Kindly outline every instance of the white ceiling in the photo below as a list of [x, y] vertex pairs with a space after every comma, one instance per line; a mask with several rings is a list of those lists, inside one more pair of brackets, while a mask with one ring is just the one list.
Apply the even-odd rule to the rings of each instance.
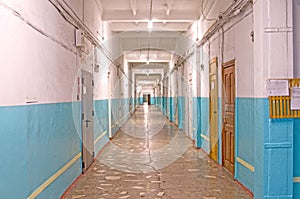
[[[149, 73], [149, 69], [163, 69], [164, 72], [173, 58], [174, 51], [178, 54], [182, 45], [188, 45], [186, 40], [182, 38], [183, 33], [189, 30], [190, 26], [200, 18], [202, 2], [203, 1], [208, 5], [217, 3], [215, 0], [172, 0], [100, 0], [103, 10], [103, 20], [108, 22], [116, 40], [120, 42], [123, 54], [131, 67], [145, 71], [145, 73], [137, 75], [136, 78], [138, 85], [141, 85], [149, 83], [153, 85], [162, 78], [162, 76], [154, 73]], [[148, 22], [151, 18], [153, 22], [153, 28], [149, 31], [148, 26]], [[151, 63], [147, 65], [147, 59]], [[228, 0], [219, 0], [222, 1], [230, 1]]]
[[103, 10], [103, 20], [110, 22], [112, 31], [118, 31], [116, 32], [133, 30], [146, 28], [148, 20], [152, 17], [154, 28], [164, 30], [186, 31], [190, 25], [194, 22], [199, 19], [200, 15], [201, 0], [152, 0], [152, 14], [151, 11], [151, 0], [100, 0]]
[[128, 53], [126, 56], [126, 58], [127, 62], [132, 63], [147, 63], [148, 60], [149, 62], [150, 63], [164, 63], [168, 64], [172, 57], [173, 56], [169, 53], [165, 51], [153, 50], [139, 50], [137, 51]]

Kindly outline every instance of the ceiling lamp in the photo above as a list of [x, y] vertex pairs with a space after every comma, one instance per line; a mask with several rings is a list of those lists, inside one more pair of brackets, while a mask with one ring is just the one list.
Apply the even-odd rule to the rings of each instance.
[[153, 0], [151, 0], [150, 3], [149, 15], [148, 28], [150, 32], [153, 27], [152, 15], [153, 5]]
[[152, 29], [153, 27], [153, 22], [154, 21], [150, 20], [148, 22], [148, 29]]

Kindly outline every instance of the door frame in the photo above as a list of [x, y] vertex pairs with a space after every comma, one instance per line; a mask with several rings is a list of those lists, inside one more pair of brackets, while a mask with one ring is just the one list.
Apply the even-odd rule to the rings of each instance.
[[[217, 119], [215, 126], [218, 139], [217, 144], [216, 142], [214, 146], [218, 149], [216, 149], [216, 159], [213, 159], [212, 154], [212, 146], [211, 131], [209, 132], [210, 140], [209, 146], [210, 152], [210, 156], [214, 161], [218, 162], [219, 152], [219, 140], [218, 117], [219, 113], [218, 112], [218, 96], [219, 92], [218, 81], [218, 58], [216, 57], [210, 60], [209, 69], [209, 123], [211, 127], [211, 113], [212, 115], [211, 107], [211, 76], [214, 75], [215, 75], [216, 79], [215, 80], [216, 84], [213, 86], [215, 86], [214, 90], [215, 89], [217, 93], [216, 98], [217, 105], [216, 109], [217, 111], [216, 115]], [[212, 73], [211, 69], [211, 65], [214, 64], [216, 65], [215, 73]]]
[[[236, 59], [232, 59], [232, 60], [226, 62], [222, 64], [222, 84], [224, 88], [224, 70], [229, 67], [233, 66], [234, 68], [235, 79], [233, 80], [235, 81], [234, 88], [234, 119], [234, 125], [233, 129], [236, 131], [236, 92]], [[226, 154], [225, 147], [225, 128], [224, 124], [225, 100], [225, 91], [226, 90], [222, 89], [222, 165], [225, 169], [225, 152]], [[231, 174], [235, 175], [235, 170], [236, 164], [235, 166], [236, 160], [236, 132], [235, 132], [234, 133], [234, 144], [233, 148], [234, 152], [233, 151], [234, 156], [233, 169], [233, 173]]]

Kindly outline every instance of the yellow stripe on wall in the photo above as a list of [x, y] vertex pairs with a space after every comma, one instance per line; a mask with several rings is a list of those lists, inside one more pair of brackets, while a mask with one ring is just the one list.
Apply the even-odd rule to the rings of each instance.
[[107, 133], [107, 131], [103, 132], [94, 142], [94, 146], [100, 139], [101, 141], [101, 138], [105, 136]]
[[254, 172], [255, 170], [254, 166], [253, 166], [245, 161], [238, 157], [236, 158], [237, 162], [238, 162], [245, 167], [251, 171]]
[[294, 183], [300, 183], [300, 177], [294, 177], [293, 180]]
[[31, 194], [27, 199], [33, 199], [37, 197], [40, 193], [52, 183], [62, 174], [76, 162], [81, 156], [81, 152], [74, 157], [74, 158], [58, 171], [46, 181]]
[[209, 141], [209, 139], [206, 135], [202, 134], [200, 136], [204, 139], [208, 141]]

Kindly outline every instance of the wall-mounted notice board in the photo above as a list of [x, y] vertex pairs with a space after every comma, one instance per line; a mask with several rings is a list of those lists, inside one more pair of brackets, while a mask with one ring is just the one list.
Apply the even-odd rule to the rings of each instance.
[[274, 79], [270, 80], [267, 80], [267, 86], [266, 84], [267, 92], [269, 98], [270, 114], [270, 118], [300, 118], [300, 79]]

